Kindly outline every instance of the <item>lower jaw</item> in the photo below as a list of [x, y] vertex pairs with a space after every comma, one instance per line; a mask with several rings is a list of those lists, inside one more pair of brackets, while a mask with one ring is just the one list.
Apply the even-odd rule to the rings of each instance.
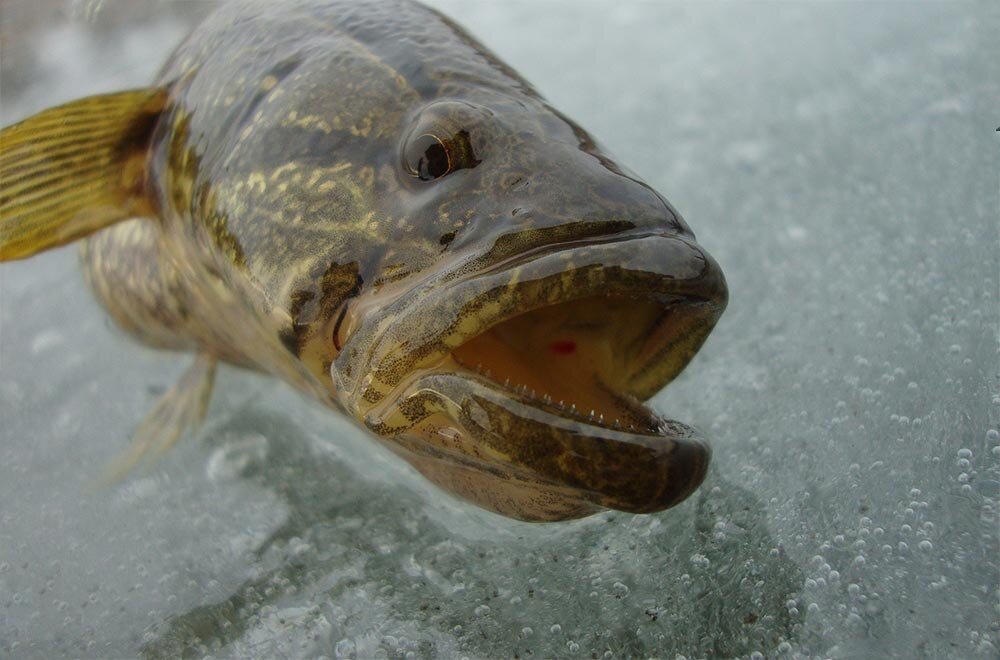
[[[482, 465], [455, 461], [452, 457], [411, 449], [407, 443], [390, 443], [390, 448], [428, 480], [449, 494], [492, 513], [527, 522], [555, 522], [582, 518], [599, 512], [605, 508], [589, 500], [574, 489], [533, 478], [518, 471], [484, 470]], [[405, 434], [420, 444], [423, 434], [420, 430]]]
[[452, 371], [440, 371], [416, 377], [391, 403], [385, 402], [372, 408], [364, 419], [366, 425], [427, 478], [445, 490], [483, 508], [520, 520], [549, 521], [577, 518], [607, 508], [637, 513], [649, 513], [673, 506], [693, 492], [703, 479], [711, 455], [707, 446], [692, 429], [676, 422], [660, 420], [642, 432], [618, 430], [557, 414], [555, 407], [506, 390], [483, 376], [459, 369]]

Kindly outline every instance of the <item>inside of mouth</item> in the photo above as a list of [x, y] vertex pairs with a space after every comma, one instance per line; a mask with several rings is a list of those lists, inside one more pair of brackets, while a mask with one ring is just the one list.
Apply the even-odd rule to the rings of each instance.
[[622, 296], [588, 298], [546, 306], [502, 322], [457, 348], [451, 356], [461, 368], [477, 372], [518, 398], [552, 414], [585, 424], [634, 433], [659, 434], [663, 422], [648, 408], [640, 403], [677, 374], [687, 361], [685, 348], [675, 346], [691, 321], [686, 305], [677, 300], [657, 299], [635, 299]]

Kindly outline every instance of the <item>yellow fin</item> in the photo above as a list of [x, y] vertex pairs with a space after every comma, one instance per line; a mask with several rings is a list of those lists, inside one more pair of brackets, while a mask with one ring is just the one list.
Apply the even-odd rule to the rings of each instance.
[[144, 460], [154, 460], [160, 457], [178, 441], [186, 430], [196, 431], [204, 417], [212, 392], [217, 362], [216, 357], [200, 353], [174, 386], [166, 392], [135, 430], [130, 448], [109, 466], [102, 481], [106, 483], [117, 481]]
[[68, 243], [113, 223], [133, 216], [151, 214], [151, 208], [145, 194], [146, 153], [150, 136], [166, 100], [166, 89], [147, 88], [84, 98], [42, 112], [0, 131], [0, 261], [25, 258], [44, 250]]

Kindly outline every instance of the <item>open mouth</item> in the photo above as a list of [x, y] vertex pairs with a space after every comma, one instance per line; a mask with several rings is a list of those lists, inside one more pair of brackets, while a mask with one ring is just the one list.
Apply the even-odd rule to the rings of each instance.
[[651, 301], [612, 295], [586, 298], [539, 308], [498, 324], [452, 351], [452, 359], [465, 371], [473, 370], [520, 400], [547, 413], [583, 424], [632, 433], [656, 435], [662, 431], [662, 420], [640, 402], [673, 378], [697, 347], [678, 346], [696, 339], [692, 326], [697, 319], [692, 302], [680, 299]]
[[488, 509], [527, 520], [555, 520], [586, 515], [602, 508], [647, 513], [675, 505], [696, 489], [704, 477], [711, 455], [706, 443], [689, 426], [661, 418], [643, 403], [679, 373], [699, 349], [725, 306], [725, 283], [713, 262], [692, 244], [672, 237], [656, 236], [558, 251], [467, 281], [467, 291], [454, 287], [438, 302], [431, 296], [409, 316], [419, 321], [409, 330], [401, 320], [372, 353], [378, 356], [366, 396], [371, 403], [358, 411], [367, 426], [436, 484]]

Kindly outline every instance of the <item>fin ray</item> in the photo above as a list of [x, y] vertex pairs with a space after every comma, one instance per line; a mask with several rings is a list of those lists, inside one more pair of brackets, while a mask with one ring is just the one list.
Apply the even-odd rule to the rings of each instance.
[[108, 483], [118, 481], [142, 462], [153, 463], [178, 442], [187, 430], [195, 432], [203, 421], [213, 389], [217, 358], [201, 352], [177, 382], [162, 397], [135, 429], [130, 448], [109, 465], [101, 482]]
[[0, 261], [25, 258], [37, 253], [75, 240], [115, 222], [152, 211], [144, 191], [145, 156], [149, 138], [156, 121], [166, 102], [167, 92], [161, 88], [146, 88], [84, 98], [42, 112], [0, 131]]

